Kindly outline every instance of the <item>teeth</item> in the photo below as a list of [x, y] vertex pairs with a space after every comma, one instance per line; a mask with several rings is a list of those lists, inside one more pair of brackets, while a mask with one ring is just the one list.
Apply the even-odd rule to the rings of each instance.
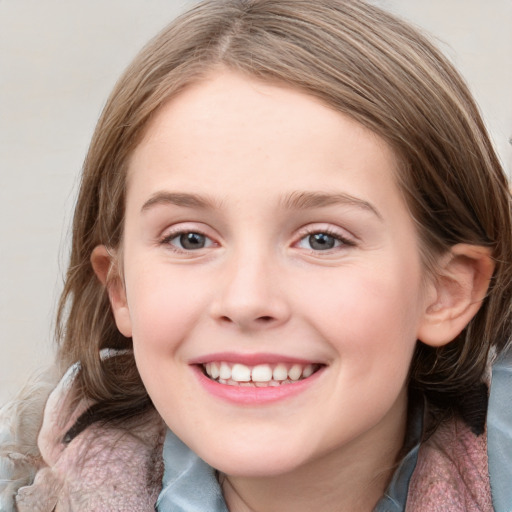
[[272, 370], [269, 365], [264, 364], [258, 365], [253, 368], [251, 374], [253, 382], [269, 382], [272, 378], [273, 374]]
[[306, 378], [310, 376], [314, 373], [314, 366], [310, 364], [305, 367], [302, 373], [303, 378]]
[[302, 366], [297, 364], [292, 366], [288, 372], [289, 377], [292, 381], [296, 381], [301, 377], [302, 373]]
[[215, 379], [219, 378], [220, 374], [220, 369], [218, 364], [213, 362], [208, 364], [210, 364], [210, 373], [208, 373], [208, 369], [207, 368], [207, 373], [214, 379]]
[[283, 364], [279, 364], [274, 368], [273, 373], [273, 380], [279, 381], [283, 381], [287, 379], [288, 375], [287, 367]]
[[251, 379], [251, 369], [243, 364], [234, 364], [231, 370], [231, 377], [233, 381], [240, 382], [249, 382]]
[[263, 387], [270, 386], [278, 386], [291, 383], [303, 379], [310, 377], [319, 366], [310, 364], [304, 366], [300, 364], [294, 364], [290, 366], [280, 363], [273, 367], [268, 364], [260, 364], [252, 367], [239, 363], [232, 364], [225, 362], [209, 362], [204, 365], [205, 372], [211, 378], [223, 384]]
[[221, 361], [219, 373], [219, 378], [226, 380], [230, 379], [231, 377], [231, 370], [230, 366], [226, 363]]

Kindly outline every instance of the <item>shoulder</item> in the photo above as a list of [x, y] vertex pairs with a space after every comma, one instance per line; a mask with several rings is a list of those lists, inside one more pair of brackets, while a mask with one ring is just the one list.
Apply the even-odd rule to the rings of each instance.
[[45, 404], [48, 397], [58, 381], [58, 376], [55, 369], [51, 368], [33, 377], [21, 391], [17, 397], [0, 409], [0, 510], [4, 512], [10, 512], [14, 510], [13, 497], [19, 488], [28, 484], [33, 480], [36, 473], [43, 463], [37, 443], [37, 436], [41, 426]]
[[485, 433], [477, 436], [462, 420], [453, 419], [442, 424], [429, 439], [421, 444], [415, 469], [410, 482], [406, 509], [421, 512], [497, 511], [501, 512], [510, 511], [512, 506], [512, 400], [512, 352], [503, 356], [493, 365]]
[[407, 505], [408, 509], [418, 512], [480, 512], [493, 511], [490, 487], [487, 453], [486, 435], [477, 436], [460, 420], [453, 419], [439, 426], [435, 433], [420, 448], [417, 464], [410, 483]]
[[22, 484], [14, 488], [16, 505], [19, 512], [38, 510], [51, 512], [56, 507], [63, 511], [79, 510], [98, 511], [130, 510], [153, 511], [155, 502], [160, 491], [163, 466], [161, 451], [166, 428], [154, 409], [143, 416], [120, 426], [97, 423], [91, 425], [70, 441], [65, 440], [65, 435], [76, 419], [91, 405], [87, 400], [73, 401], [69, 399], [71, 387], [79, 366], [71, 368], [51, 393], [46, 403], [41, 427], [37, 436], [38, 462]]
[[488, 444], [489, 468], [494, 507], [497, 512], [512, 510], [512, 385], [512, 349], [502, 355], [493, 367], [491, 390], [489, 401], [489, 408], [487, 418]]

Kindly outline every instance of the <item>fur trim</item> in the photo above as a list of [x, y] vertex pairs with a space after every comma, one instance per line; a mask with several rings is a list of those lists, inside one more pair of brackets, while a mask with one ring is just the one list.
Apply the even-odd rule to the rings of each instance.
[[[90, 400], [73, 397], [73, 385], [80, 370], [80, 363], [73, 365], [59, 382], [54, 372], [49, 372], [26, 387], [17, 399], [1, 410], [0, 435], [0, 512], [50, 512], [56, 510], [63, 512], [152, 512], [162, 487], [163, 465], [162, 451], [166, 428], [162, 419], [153, 408], [121, 425], [101, 422], [93, 423], [72, 439], [67, 440], [65, 434], [81, 414], [92, 405]], [[102, 357], [112, 357], [117, 353], [101, 353]]]
[[42, 467], [43, 463], [37, 443], [37, 438], [43, 419], [43, 414], [46, 401], [59, 379], [56, 369], [52, 367], [34, 376], [25, 386], [14, 400], [3, 406], [0, 410], [0, 511], [5, 512], [15, 512], [14, 498], [19, 488], [31, 484], [35, 477], [36, 472]]

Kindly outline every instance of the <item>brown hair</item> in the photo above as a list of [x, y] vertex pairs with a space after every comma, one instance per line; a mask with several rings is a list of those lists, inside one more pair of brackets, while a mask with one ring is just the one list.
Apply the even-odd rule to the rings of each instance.
[[456, 398], [481, 382], [491, 346], [500, 352], [508, 345], [511, 324], [512, 230], [508, 186], [476, 106], [463, 81], [444, 56], [424, 36], [389, 13], [358, 0], [206, 0], [176, 20], [147, 45], [119, 80], [100, 118], [84, 166], [80, 191], [74, 217], [71, 259], [58, 313], [59, 358], [64, 367], [79, 359], [82, 364], [82, 392], [100, 404], [100, 416], [108, 418], [131, 415], [151, 405], [130, 354], [100, 362], [99, 351], [103, 348], [131, 348], [131, 340], [123, 337], [116, 329], [105, 288], [95, 277], [90, 262], [91, 251], [99, 244], [118, 249], [122, 238], [127, 162], [152, 116], [163, 103], [219, 65], [265, 80], [289, 85], [310, 94], [336, 110], [350, 116], [383, 138], [395, 151], [401, 163], [397, 176], [417, 226], [425, 263], [432, 270], [433, 255], [447, 251], [453, 245], [460, 242], [491, 247], [496, 266], [489, 292], [475, 318], [453, 342], [436, 350], [419, 342], [410, 373], [411, 386], [421, 390], [431, 402], [444, 407], [460, 405]]

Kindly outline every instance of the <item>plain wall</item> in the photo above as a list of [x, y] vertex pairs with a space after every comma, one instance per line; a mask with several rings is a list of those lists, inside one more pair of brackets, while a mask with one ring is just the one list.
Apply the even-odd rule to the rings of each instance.
[[[77, 0], [70, 2], [55, 0], [0, 0], [0, 363], [0, 404], [11, 398], [34, 370], [51, 362], [53, 355], [52, 329], [56, 302], [62, 286], [62, 276], [66, 268], [70, 219], [81, 166], [93, 128], [108, 94], [120, 73], [143, 44], [187, 5], [194, 1], [148, 0]], [[512, 133], [512, 1], [508, 0], [380, 0], [375, 2], [403, 15], [438, 38], [440, 45], [466, 77], [481, 106], [498, 150], [509, 173], [512, 168], [512, 147], [507, 143]]]

